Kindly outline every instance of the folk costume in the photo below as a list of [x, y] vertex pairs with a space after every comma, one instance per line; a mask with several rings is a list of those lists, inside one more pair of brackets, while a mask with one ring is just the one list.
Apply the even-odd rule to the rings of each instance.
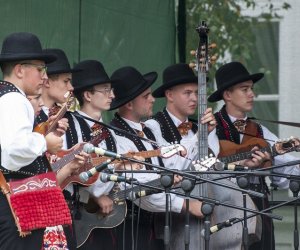
[[[42, 157], [46, 150], [46, 142], [43, 135], [32, 132], [34, 120], [34, 112], [31, 104], [26, 97], [24, 92], [11, 83], [3, 81], [0, 82], [0, 134], [1, 156], [1, 171], [3, 171], [6, 181], [20, 179], [46, 172], [50, 163], [42, 160], [37, 166], [33, 163], [38, 157]], [[24, 249], [39, 249], [42, 247], [43, 233], [44, 229], [33, 230], [31, 235], [29, 235], [24, 238], [20, 237], [8, 203], [6, 198], [1, 192], [0, 197], [0, 249], [6, 250], [11, 249], [21, 250]], [[28, 60], [41, 60], [47, 62], [55, 61], [55, 56], [51, 55], [47, 55], [43, 53], [39, 39], [34, 34], [22, 32], [20, 33], [14, 33], [6, 37], [3, 43], [0, 58], [0, 63]]]

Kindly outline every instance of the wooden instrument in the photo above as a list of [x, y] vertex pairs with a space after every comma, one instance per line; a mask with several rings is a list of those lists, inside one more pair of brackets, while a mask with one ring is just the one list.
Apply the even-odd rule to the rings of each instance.
[[[60, 159], [57, 161], [51, 164], [51, 167], [52, 171], [56, 172], [64, 166], [69, 163], [75, 159], [75, 155], [79, 154], [83, 149], [83, 147], [85, 143], [81, 143], [77, 145], [75, 145], [76, 147], [69, 150], [63, 150], [58, 152], [57, 155]], [[66, 178], [59, 186], [63, 189], [69, 184], [73, 182], [76, 182], [83, 185], [87, 186], [92, 184], [98, 179], [99, 173], [96, 174], [90, 178], [87, 182], [83, 183], [80, 181], [79, 176], [80, 173], [88, 170], [93, 167], [91, 161], [89, 161], [83, 166], [82, 166], [78, 172]], [[99, 127], [95, 129], [94, 130], [92, 134], [93, 139], [89, 142], [94, 145], [98, 145], [102, 140], [106, 139], [109, 135], [107, 131], [104, 131]]]
[[[73, 104], [74, 102], [74, 98], [72, 94], [72, 92], [68, 92], [67, 101], [62, 106], [58, 108], [56, 106], [55, 110], [56, 114], [55, 120], [50, 118], [46, 121], [39, 124], [35, 127], [33, 131], [41, 134], [46, 135], [52, 132], [57, 128], [57, 124], [60, 119], [62, 119], [65, 114], [70, 108]], [[54, 114], [53, 110], [51, 116], [49, 113], [49, 117], [53, 116]]]
[[[62, 188], [66, 187], [69, 183], [75, 183], [73, 182], [86, 186], [88, 186], [92, 184], [97, 180], [99, 176], [99, 175], [98, 171], [96, 174], [89, 178], [88, 182], [83, 182], [79, 177], [79, 175], [83, 172], [85, 172], [96, 166], [101, 164], [109, 159], [110, 158], [102, 156], [100, 157], [94, 157], [90, 158], [88, 162], [78, 169], [78, 171], [72, 175], [66, 178], [60, 186]], [[164, 157], [166, 158], [178, 153], [179, 152], [186, 152], [185, 148], [179, 144], [171, 144], [173, 145], [165, 146], [155, 150], [136, 152], [130, 152], [126, 154], [123, 155], [127, 157], [140, 156], [146, 158], [156, 157], [159, 156]], [[127, 161], [116, 160], [115, 159], [113, 163], [127, 164], [126, 163]]]
[[[136, 186], [132, 188], [128, 188], [125, 190], [120, 190], [118, 185], [116, 184], [109, 194], [108, 197], [112, 199], [113, 203], [113, 208], [112, 212], [108, 215], [104, 215], [99, 212], [99, 207], [91, 198], [87, 204], [80, 203], [79, 210], [81, 215], [81, 219], [74, 219], [74, 227], [76, 236], [77, 244], [77, 248], [83, 245], [88, 238], [92, 230], [96, 228], [111, 228], [115, 227], [119, 225], [124, 221], [127, 211], [126, 198], [131, 198], [131, 192], [136, 192], [145, 190], [149, 189], [144, 187]], [[144, 183], [151, 186], [160, 186], [160, 178]]]

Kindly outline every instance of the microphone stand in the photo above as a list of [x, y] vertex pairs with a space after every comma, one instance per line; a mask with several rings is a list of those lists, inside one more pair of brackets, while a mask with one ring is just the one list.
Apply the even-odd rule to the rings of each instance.
[[[245, 250], [248, 250], [249, 246], [248, 230], [247, 221], [247, 213], [245, 209], [244, 211], [244, 215], [243, 232], [243, 246]], [[239, 187], [245, 189], [249, 187], [249, 178], [247, 177], [238, 177], [237, 179], [237, 183]], [[246, 208], [247, 208], [246, 192], [242, 192], [243, 198], [243, 207]]]
[[164, 237], [164, 246], [165, 250], [169, 250], [170, 244], [170, 214], [169, 209], [170, 193], [170, 189], [174, 182], [174, 176], [172, 173], [166, 172], [161, 174], [161, 183], [165, 190], [166, 198], [166, 205], [165, 218]]
[[185, 250], [189, 250], [190, 238], [190, 229], [189, 214], [190, 216], [189, 209], [190, 197], [189, 197], [191, 192], [194, 188], [195, 184], [195, 180], [187, 179], [189, 178], [184, 178], [181, 182], [181, 187], [185, 193], [186, 210], [185, 213], [185, 231], [184, 236]]
[[[297, 210], [299, 200], [296, 200], [295, 204], [294, 205], [294, 249], [297, 250], [298, 250], [299, 246], [299, 236], [298, 227]], [[293, 193], [293, 197], [297, 197], [300, 189], [300, 185], [299, 181], [290, 181], [289, 187], [290, 189]]]
[[201, 210], [204, 216], [204, 230], [205, 250], [209, 250], [210, 231], [210, 217], [213, 211], [214, 206], [212, 204], [208, 203], [203, 203], [201, 207]]

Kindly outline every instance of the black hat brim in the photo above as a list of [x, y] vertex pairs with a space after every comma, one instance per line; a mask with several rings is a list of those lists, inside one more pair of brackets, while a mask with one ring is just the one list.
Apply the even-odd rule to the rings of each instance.
[[[142, 86], [136, 90], [136, 91], [122, 99], [115, 99], [113, 100], [111, 105], [110, 110], [113, 110], [118, 108], [124, 105], [130, 101], [134, 99], [142, 93], [151, 86], [156, 81], [157, 77], [157, 73], [155, 72], [149, 72], [151, 73], [144, 74], [143, 77], [145, 79], [145, 83], [140, 85]], [[114, 86], [114, 81], [112, 81], [112, 86]]]
[[2, 54], [0, 57], [0, 63], [6, 62], [10, 62], [26, 60], [40, 60], [46, 62], [44, 63], [49, 63], [53, 62], [58, 58], [54, 55], [51, 55], [42, 53], [34, 54], [36, 53], [33, 53], [29, 54]]
[[254, 84], [264, 77], [264, 74], [262, 73], [258, 73], [250, 75], [247, 76], [234, 78], [230, 81], [223, 84], [222, 85], [222, 86], [208, 97], [208, 101], [211, 102], [215, 102], [219, 101], [223, 99], [223, 92], [227, 89], [235, 85], [246, 81], [251, 80], [252, 80]]

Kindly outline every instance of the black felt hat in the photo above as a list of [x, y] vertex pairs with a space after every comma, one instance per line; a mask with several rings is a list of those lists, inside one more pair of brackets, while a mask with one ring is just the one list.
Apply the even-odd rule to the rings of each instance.
[[114, 72], [111, 77], [112, 83], [114, 87], [114, 91], [115, 97], [111, 105], [111, 110], [116, 109], [132, 100], [138, 96], [142, 93], [154, 83], [157, 78], [157, 72], [151, 72], [143, 75], [135, 68], [130, 66], [126, 66], [119, 69]]
[[163, 84], [155, 90], [153, 92], [153, 96], [157, 98], [166, 96], [165, 95], [165, 90], [166, 90], [174, 86], [187, 83], [198, 83], [198, 79], [191, 68], [190, 68], [188, 64], [180, 63], [178, 64], [172, 65], [166, 68], [163, 72]]
[[23, 32], [19, 32], [17, 33], [13, 33], [7, 36], [2, 43], [2, 47], [0, 57], [0, 63], [5, 62], [10, 62], [26, 60], [40, 60], [48, 63], [52, 62], [56, 60], [56, 56], [54, 55], [46, 54], [43, 50], [39, 38], [35, 35], [31, 33]]
[[80, 71], [78, 72], [74, 72], [72, 75], [72, 84], [74, 88], [74, 91], [83, 90], [91, 87], [95, 85], [107, 83], [111, 83], [111, 81], [104, 68], [101, 62], [100, 62], [96, 60], [86, 60], [81, 62], [79, 62], [73, 69], [76, 71]]
[[52, 75], [56, 74], [69, 73], [77, 72], [80, 70], [76, 70], [71, 68], [67, 57], [63, 50], [59, 49], [50, 48], [48, 49], [44, 49], [43, 51], [47, 54], [51, 55], [55, 55], [57, 58], [54, 62], [50, 63], [47, 64], [47, 75]]
[[262, 73], [250, 74], [246, 68], [239, 62], [231, 62], [222, 66], [217, 70], [216, 74], [216, 78], [217, 90], [208, 97], [208, 101], [211, 102], [215, 102], [220, 100], [224, 98], [222, 95], [225, 90], [237, 84], [250, 80], [254, 83], [260, 80], [265, 75]]

